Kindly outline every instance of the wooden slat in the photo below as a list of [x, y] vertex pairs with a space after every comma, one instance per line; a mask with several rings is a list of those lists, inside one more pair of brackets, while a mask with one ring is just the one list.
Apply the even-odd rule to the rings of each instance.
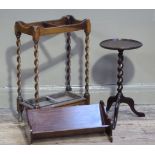
[[40, 29], [40, 35], [48, 35], [61, 33], [70, 32], [78, 31], [83, 29], [83, 26], [79, 24], [73, 24], [70, 26], [64, 26], [60, 27], [62, 26], [49, 28], [44, 29], [46, 28]]

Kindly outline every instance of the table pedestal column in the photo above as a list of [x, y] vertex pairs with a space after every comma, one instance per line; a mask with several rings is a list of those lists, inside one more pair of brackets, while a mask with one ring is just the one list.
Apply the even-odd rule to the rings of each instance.
[[137, 111], [134, 107], [134, 100], [131, 98], [123, 96], [122, 89], [123, 91], [123, 61], [124, 59], [123, 54], [123, 50], [118, 50], [118, 65], [117, 72], [118, 70], [117, 79], [118, 77], [117, 84], [117, 92], [116, 96], [110, 96], [107, 102], [106, 112], [107, 111], [109, 111], [113, 103], [115, 103], [115, 109], [113, 119], [113, 129], [115, 129], [117, 121], [118, 114], [119, 110], [119, 107], [120, 103], [124, 103], [128, 104], [130, 108], [136, 115], [140, 117], [144, 117], [145, 115], [144, 113], [140, 112]]

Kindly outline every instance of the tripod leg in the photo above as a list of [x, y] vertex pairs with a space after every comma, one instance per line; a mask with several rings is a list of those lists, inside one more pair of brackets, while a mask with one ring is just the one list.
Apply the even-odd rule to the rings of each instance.
[[106, 111], [108, 112], [110, 109], [113, 103], [116, 102], [117, 98], [116, 96], [110, 96], [108, 100], [107, 99], [107, 104]]
[[139, 117], [145, 117], [145, 114], [143, 112], [139, 112], [135, 109], [134, 105], [135, 107], [134, 100], [132, 98], [126, 97], [123, 96], [121, 99], [121, 103], [125, 103], [128, 104], [133, 113], [134, 113]]

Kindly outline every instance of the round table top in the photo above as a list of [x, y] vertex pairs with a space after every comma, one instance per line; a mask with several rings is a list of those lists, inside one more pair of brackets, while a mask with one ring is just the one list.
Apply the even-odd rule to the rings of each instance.
[[125, 50], [129, 50], [138, 48], [142, 46], [143, 44], [140, 42], [135, 40], [127, 39], [107, 39], [109, 40], [105, 40], [100, 43], [100, 46], [107, 49], [116, 50], [121, 50], [121, 51]]

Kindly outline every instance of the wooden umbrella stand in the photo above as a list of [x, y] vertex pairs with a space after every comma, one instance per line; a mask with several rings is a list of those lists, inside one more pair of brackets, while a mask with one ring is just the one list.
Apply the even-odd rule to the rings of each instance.
[[[97, 133], [106, 133], [112, 142], [112, 137], [111, 122], [106, 113], [104, 109], [104, 105], [101, 100], [100, 104], [90, 105], [89, 82], [89, 35], [91, 30], [90, 19], [81, 20], [77, 20], [72, 16], [65, 16], [58, 20], [46, 21], [30, 23], [26, 23], [19, 21], [15, 23], [15, 32], [17, 40], [17, 84], [18, 88], [17, 93], [18, 93], [17, 100], [17, 109], [19, 116], [20, 121], [24, 110], [24, 118], [26, 125], [26, 134], [28, 138], [30, 143], [35, 139], [41, 138], [45, 138], [61, 136], [68, 136], [80, 134]], [[50, 35], [55, 34], [59, 34], [61, 33], [66, 33], [67, 38], [66, 67], [66, 88], [64, 92], [53, 94], [47, 95], [40, 97], [39, 92], [39, 56], [38, 45], [40, 36]], [[71, 59], [71, 32], [80, 31], [78, 30], [83, 30], [85, 34], [85, 93], [81, 96], [72, 92], [72, 88], [70, 84], [71, 74]], [[21, 82], [21, 64], [20, 37], [22, 33], [32, 36], [34, 44], [34, 78], [35, 86], [34, 84], [35, 91], [34, 98], [30, 99], [23, 99], [22, 93]], [[72, 105], [79, 105], [77, 106], [70, 106]], [[53, 108], [58, 107], [60, 108]]]
[[[19, 118], [21, 119], [22, 118], [22, 114], [24, 107], [30, 108], [30, 109], [46, 107], [46, 106], [57, 107], [75, 105], [88, 104], [90, 103], [89, 84], [89, 36], [91, 29], [90, 19], [78, 20], [76, 20], [73, 16], [67, 15], [69, 16], [65, 16], [58, 20], [45, 21], [30, 23], [25, 23], [21, 21], [17, 21], [15, 24], [15, 34], [17, 39], [16, 43], [17, 45], [17, 84], [18, 88], [17, 93], [18, 93], [17, 100], [17, 110], [19, 114]], [[65, 32], [66, 36], [66, 51], [66, 90], [63, 92], [58, 93], [54, 94], [49, 94], [45, 96], [40, 97], [39, 92], [39, 56], [38, 45], [40, 37], [48, 35], [60, 34]], [[71, 81], [71, 33], [77, 31], [81, 31], [79, 30], [83, 30], [85, 34], [85, 91], [83, 95], [79, 95], [72, 92]], [[34, 98], [30, 99], [23, 99], [22, 93], [21, 82], [21, 77], [22, 79], [21, 72], [22, 72], [21, 65], [21, 45], [20, 38], [22, 33], [32, 36], [32, 37], [34, 44], [34, 80], [35, 86], [34, 84], [35, 91]]]

